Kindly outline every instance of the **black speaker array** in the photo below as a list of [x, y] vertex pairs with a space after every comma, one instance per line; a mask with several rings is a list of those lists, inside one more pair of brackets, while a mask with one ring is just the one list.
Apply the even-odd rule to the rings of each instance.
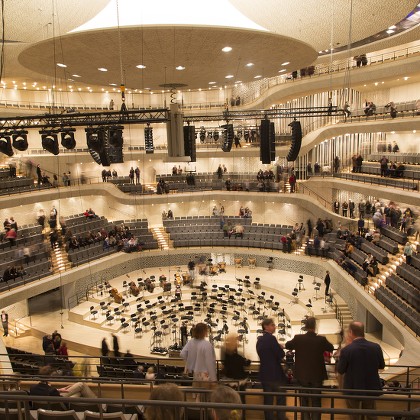
[[233, 124], [226, 124], [221, 126], [223, 130], [223, 136], [222, 151], [225, 152], [230, 152], [233, 144], [234, 136], [234, 131]]
[[122, 128], [117, 128], [122, 131], [116, 135], [120, 137], [117, 139], [114, 138], [110, 139], [111, 134], [116, 131], [113, 127], [100, 127], [96, 128], [89, 128], [85, 129], [87, 138], [87, 145], [90, 153], [95, 162], [104, 166], [109, 166], [113, 163], [124, 163], [123, 151]]
[[296, 160], [299, 154], [301, 146], [302, 138], [302, 131], [300, 121], [293, 121], [288, 125], [291, 127], [292, 137], [292, 141], [290, 149], [286, 158], [288, 162], [294, 161]]
[[196, 162], [196, 155], [195, 126], [184, 126], [183, 128], [184, 142], [184, 152], [185, 156], [189, 156], [191, 160], [191, 162]]
[[275, 130], [274, 123], [269, 120], [261, 120], [260, 131], [260, 159], [263, 164], [269, 164], [275, 160]]
[[153, 131], [153, 128], [148, 126], [144, 128], [145, 146], [145, 148], [146, 154], [150, 154], [154, 153]]

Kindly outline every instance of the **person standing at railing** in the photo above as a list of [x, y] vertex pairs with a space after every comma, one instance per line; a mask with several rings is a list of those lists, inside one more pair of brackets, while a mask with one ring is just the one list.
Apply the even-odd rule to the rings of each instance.
[[[313, 317], [308, 317], [304, 323], [306, 334], [296, 334], [292, 340], [287, 342], [285, 346], [290, 350], [295, 350], [295, 360], [294, 375], [301, 387], [308, 388], [322, 388], [324, 380], [328, 378], [324, 359], [324, 352], [333, 352], [334, 346], [324, 337], [316, 334], [316, 319]], [[321, 398], [317, 396], [307, 397], [301, 397], [301, 406], [310, 407], [321, 407]], [[302, 420], [319, 420], [322, 414], [318, 412], [302, 412]], [[317, 394], [321, 391], [312, 391], [309, 389], [303, 389], [302, 393], [312, 393]]]
[[[343, 387], [348, 395], [373, 396], [378, 396], [382, 394], [381, 382], [379, 376], [378, 370], [384, 369], [385, 365], [382, 349], [378, 344], [366, 340], [364, 334], [364, 325], [360, 322], [351, 322], [348, 328], [346, 340], [348, 344], [341, 350], [337, 368], [338, 373], [344, 375], [344, 382]], [[354, 409], [360, 409], [371, 410], [376, 408], [376, 401], [374, 397], [370, 399], [346, 399], [347, 408]], [[351, 420], [360, 420], [362, 415], [350, 415]], [[378, 417], [371, 415], [364, 416], [369, 420], [376, 420]], [[378, 392], [366, 394], [363, 390], [374, 391]], [[357, 392], [348, 390], [360, 390]]]
[[[259, 376], [263, 389], [264, 393], [282, 392], [280, 387], [287, 384], [287, 379], [281, 365], [282, 360], [285, 356], [285, 352], [274, 336], [276, 326], [273, 320], [269, 318], [262, 321], [263, 336], [258, 337], [256, 347], [257, 352], [260, 359], [260, 367]], [[287, 403], [285, 395], [276, 395], [276, 406], [283, 406]], [[264, 394], [264, 405], [273, 405], [275, 396]], [[274, 420], [274, 411], [268, 410], [264, 412], [265, 420]], [[277, 411], [277, 420], [283, 420], [286, 418], [284, 411]]]

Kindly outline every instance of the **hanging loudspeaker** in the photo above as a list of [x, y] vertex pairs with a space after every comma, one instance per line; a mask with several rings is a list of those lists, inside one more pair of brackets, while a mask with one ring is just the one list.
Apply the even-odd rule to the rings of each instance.
[[302, 137], [302, 133], [300, 121], [293, 120], [289, 125], [291, 127], [292, 131], [292, 142], [288, 154], [286, 158], [288, 162], [294, 161], [296, 160], [299, 154], [301, 146]]

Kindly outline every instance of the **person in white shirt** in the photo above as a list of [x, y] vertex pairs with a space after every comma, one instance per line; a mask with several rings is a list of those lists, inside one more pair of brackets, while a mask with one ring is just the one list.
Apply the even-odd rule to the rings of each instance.
[[193, 330], [193, 338], [189, 340], [182, 350], [180, 356], [186, 361], [186, 371], [193, 375], [194, 381], [198, 381], [197, 386], [202, 387], [204, 382], [211, 382], [217, 380], [215, 351], [213, 345], [205, 339], [208, 334], [208, 328], [206, 324], [202, 323], [198, 323]]

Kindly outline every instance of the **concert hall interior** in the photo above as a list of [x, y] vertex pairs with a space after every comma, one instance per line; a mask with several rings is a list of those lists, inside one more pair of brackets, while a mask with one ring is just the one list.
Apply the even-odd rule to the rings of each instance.
[[[27, 0], [18, 3], [2, 0], [3, 37], [0, 72], [0, 216], [4, 222], [0, 245], [0, 307], [8, 314], [9, 334], [0, 341], [0, 355], [16, 349], [43, 355], [42, 338], [57, 329], [73, 356], [100, 356], [102, 338], [117, 334], [121, 352], [129, 350], [137, 358], [179, 359], [182, 327], [206, 321], [218, 359], [227, 333], [237, 331], [245, 357], [258, 362], [255, 346], [263, 318], [272, 317], [276, 324], [276, 338], [283, 344], [305, 329], [302, 320], [311, 315], [318, 319], [318, 331], [339, 348], [343, 331], [352, 320], [364, 322], [369, 339], [381, 344], [387, 366], [385, 380], [400, 374], [399, 365], [418, 365], [420, 322], [419, 186], [420, 176], [420, 4], [416, 1], [385, 2], [377, 0], [353, 1], [234, 0], [141, 2], [132, 0], [63, 1]], [[12, 362], [6, 356], [0, 359], [1, 373], [10, 373]], [[327, 270], [332, 280], [327, 294], [324, 281]]]

